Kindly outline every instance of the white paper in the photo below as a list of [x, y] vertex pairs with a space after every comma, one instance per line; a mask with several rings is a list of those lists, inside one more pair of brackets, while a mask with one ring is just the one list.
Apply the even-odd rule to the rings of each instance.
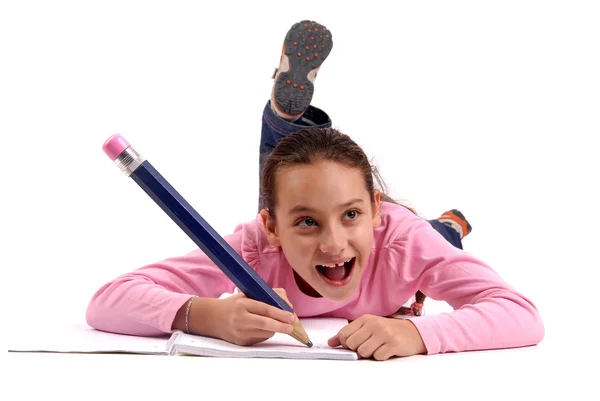
[[42, 326], [36, 330], [24, 330], [12, 333], [8, 340], [8, 351], [35, 352], [95, 353], [128, 353], [151, 354], [167, 354], [167, 348], [168, 336], [160, 338], [131, 336], [104, 332], [96, 330], [84, 324], [74, 324], [55, 327]]

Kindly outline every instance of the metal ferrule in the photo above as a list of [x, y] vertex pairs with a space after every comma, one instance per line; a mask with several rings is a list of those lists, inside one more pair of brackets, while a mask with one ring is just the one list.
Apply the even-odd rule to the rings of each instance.
[[146, 160], [136, 151], [130, 146], [122, 152], [114, 161], [121, 170], [128, 176], [129, 176]]

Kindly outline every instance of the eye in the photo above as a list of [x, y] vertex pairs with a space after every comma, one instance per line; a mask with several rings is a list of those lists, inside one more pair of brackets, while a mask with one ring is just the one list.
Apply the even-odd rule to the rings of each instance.
[[297, 224], [299, 226], [307, 226], [309, 227], [314, 225], [317, 223], [311, 218], [303, 218], [305, 219], [301, 219]]
[[359, 217], [360, 212], [357, 210], [351, 210], [347, 212], [346, 212], [344, 216], [348, 218], [348, 220], [354, 220]]

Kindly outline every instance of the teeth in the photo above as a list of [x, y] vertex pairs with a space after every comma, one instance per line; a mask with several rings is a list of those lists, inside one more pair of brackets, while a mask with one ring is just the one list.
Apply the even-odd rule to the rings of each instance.
[[332, 265], [322, 265], [329, 268], [339, 267], [338, 266], [340, 267], [343, 266], [343, 262], [342, 264]]
[[353, 259], [351, 258], [341, 263], [337, 264], [323, 264], [322, 266], [330, 268], [339, 267], [343, 266], [343, 265]]

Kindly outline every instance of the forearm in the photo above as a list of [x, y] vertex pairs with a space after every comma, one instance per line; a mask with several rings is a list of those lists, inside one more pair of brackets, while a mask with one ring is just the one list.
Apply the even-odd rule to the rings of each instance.
[[172, 332], [172, 327], [176, 314], [192, 295], [215, 299], [224, 293], [233, 291], [234, 285], [217, 267], [209, 263], [208, 259], [199, 250], [184, 256], [168, 259], [164, 261], [152, 264], [123, 275], [102, 286], [93, 296], [88, 306], [86, 317], [89, 325], [99, 330], [132, 335], [153, 336]]
[[191, 305], [189, 305], [189, 301], [184, 303], [178, 311], [173, 321], [172, 328], [174, 330], [186, 331], [186, 315], [187, 317], [187, 328], [191, 334], [201, 335], [214, 337], [218, 337], [217, 332], [217, 324], [219, 320], [219, 315], [218, 308], [222, 300], [213, 298], [195, 297], [191, 297]]
[[471, 254], [453, 246], [441, 236], [426, 222], [408, 215], [403, 221], [404, 229], [399, 228], [396, 237], [390, 246], [389, 266], [396, 269], [398, 285], [405, 287], [410, 286], [421, 291], [429, 298], [447, 302], [454, 310], [453, 312], [410, 318], [418, 329], [429, 354], [526, 346], [539, 343], [544, 335], [544, 327], [538, 311], [531, 301], [512, 287], [491, 267]]
[[100, 289], [91, 299], [86, 312], [86, 320], [89, 325], [99, 330], [129, 335], [154, 336], [169, 333], [174, 317], [181, 306], [190, 298], [189, 294], [172, 291], [153, 283], [149, 282], [122, 279], [109, 284]]
[[544, 335], [544, 327], [538, 312], [533, 305], [513, 293], [506, 291], [501, 291], [495, 294], [490, 294], [486, 297], [473, 304], [465, 305], [453, 312], [412, 318], [411, 319], [419, 331], [429, 354], [478, 350], [508, 348], [533, 345], [539, 343]]

